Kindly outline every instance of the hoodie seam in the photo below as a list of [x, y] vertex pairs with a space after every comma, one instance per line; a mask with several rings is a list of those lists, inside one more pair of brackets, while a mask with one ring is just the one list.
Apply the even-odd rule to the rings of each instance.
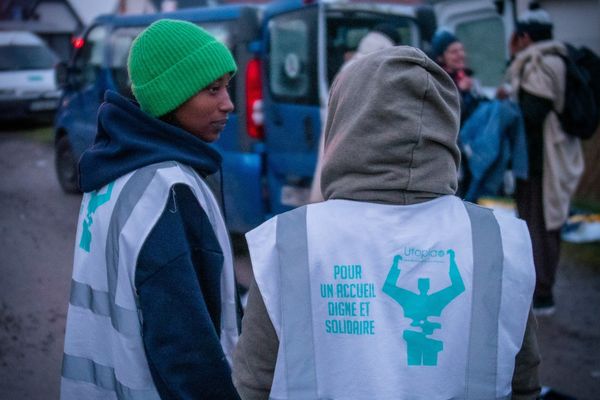
[[426, 74], [426, 80], [427, 78], [426, 86], [425, 90], [421, 99], [421, 109], [419, 115], [419, 124], [417, 137], [415, 142], [413, 145], [411, 152], [408, 173], [407, 190], [410, 190], [411, 187], [412, 173], [414, 157], [415, 150], [420, 140], [423, 126], [423, 117], [424, 111], [425, 99], [429, 90], [430, 84], [430, 78], [429, 74]]

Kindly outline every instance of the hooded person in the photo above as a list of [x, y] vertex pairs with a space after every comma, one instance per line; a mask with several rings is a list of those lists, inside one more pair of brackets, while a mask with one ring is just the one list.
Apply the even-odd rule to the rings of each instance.
[[198, 26], [188, 22], [164, 19], [155, 22], [138, 35], [130, 49], [128, 69], [136, 102], [109, 91], [98, 111], [98, 130], [94, 145], [82, 155], [79, 164], [79, 184], [84, 193], [78, 222], [71, 289], [66, 325], [60, 399], [171, 398], [239, 399], [231, 380], [231, 355], [238, 336], [236, 303], [232, 256], [227, 232], [219, 206], [203, 178], [220, 170], [221, 156], [208, 144], [218, 138], [233, 107], [226, 88], [237, 67], [228, 48]]
[[534, 312], [538, 315], [549, 315], [554, 312], [555, 304], [553, 289], [560, 256], [561, 229], [569, 215], [570, 201], [576, 190], [584, 169], [584, 159], [580, 139], [565, 133], [557, 116], [564, 109], [566, 84], [566, 69], [563, 57], [568, 56], [564, 43], [553, 39], [553, 23], [548, 13], [533, 2], [531, 8], [520, 16], [510, 42], [511, 62], [506, 76], [512, 91], [512, 99], [518, 103], [524, 121], [527, 144], [529, 177], [516, 180], [515, 199], [519, 216], [527, 222], [532, 238], [536, 271], [536, 286], [534, 294]]
[[324, 202], [311, 204], [274, 217], [246, 235], [255, 278], [250, 288], [240, 339], [234, 354], [233, 379], [242, 399], [421, 399], [444, 398], [501, 399], [536, 399], [540, 389], [537, 374], [539, 359], [533, 319], [530, 314], [531, 298], [535, 279], [528, 231], [523, 221], [462, 201], [454, 195], [460, 156], [456, 142], [459, 125], [459, 97], [451, 78], [420, 50], [404, 45], [370, 53], [352, 63], [338, 75], [331, 88], [325, 134], [322, 182]]

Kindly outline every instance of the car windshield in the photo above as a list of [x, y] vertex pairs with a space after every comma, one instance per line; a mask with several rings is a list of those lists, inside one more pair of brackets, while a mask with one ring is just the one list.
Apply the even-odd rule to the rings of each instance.
[[11, 45], [7, 46], [0, 46], [0, 71], [28, 70], [43, 69], [52, 69], [58, 60], [54, 53], [46, 47], [38, 45]]

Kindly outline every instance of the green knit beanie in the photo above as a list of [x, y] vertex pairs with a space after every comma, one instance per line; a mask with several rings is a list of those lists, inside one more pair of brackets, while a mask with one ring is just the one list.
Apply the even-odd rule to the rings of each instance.
[[203, 29], [191, 22], [167, 19], [163, 19], [155, 22], [139, 34], [132, 44], [128, 60], [128, 70], [132, 85], [132, 91], [142, 110], [155, 117], [159, 117], [174, 110], [218, 78], [228, 73], [234, 73], [237, 69], [234, 59], [227, 47]]

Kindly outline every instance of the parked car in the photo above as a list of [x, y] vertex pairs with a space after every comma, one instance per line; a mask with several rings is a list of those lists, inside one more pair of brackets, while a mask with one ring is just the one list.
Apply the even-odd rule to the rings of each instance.
[[60, 94], [56, 81], [54, 68], [58, 62], [58, 58], [40, 38], [31, 32], [23, 31], [0, 31], [0, 120], [11, 120], [34, 116], [39, 117], [47, 117], [53, 114], [57, 108]]
[[175, 12], [132, 16], [103, 16], [95, 20], [76, 44], [74, 55], [70, 63], [59, 68], [64, 93], [55, 123], [56, 167], [60, 184], [68, 192], [77, 190], [76, 160], [93, 142], [96, 130], [96, 113], [107, 88], [131, 96], [126, 69], [128, 51], [133, 38], [147, 25], [160, 18], [175, 18], [194, 22], [211, 32], [230, 48], [239, 66], [231, 86], [231, 96], [236, 108], [220, 138], [214, 145], [223, 156], [223, 199], [228, 227], [232, 232], [246, 232], [270, 216], [307, 203], [329, 88], [347, 53], [353, 51], [362, 37], [377, 24], [385, 22], [395, 26], [403, 43], [428, 50], [429, 42], [436, 28], [441, 25], [456, 32], [472, 56], [471, 65], [485, 86], [499, 85], [507, 56], [505, 23], [492, 0], [455, 0], [412, 5], [361, 1], [283, 0], [264, 4], [244, 4], [188, 9]]

